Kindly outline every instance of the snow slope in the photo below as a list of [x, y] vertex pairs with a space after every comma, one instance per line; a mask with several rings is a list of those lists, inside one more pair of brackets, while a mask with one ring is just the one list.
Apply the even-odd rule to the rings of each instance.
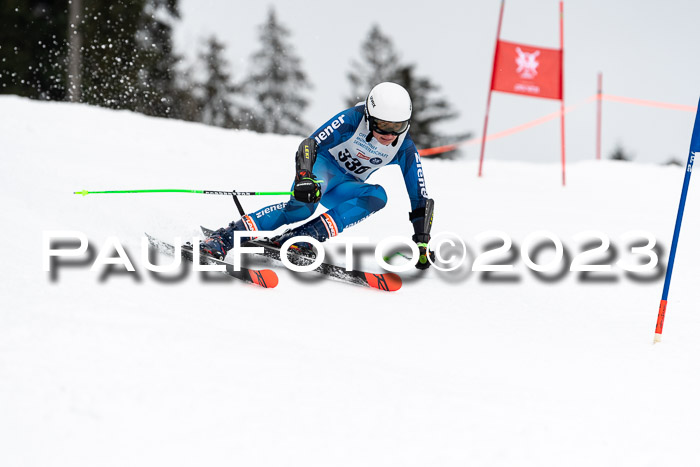
[[[515, 256], [515, 272], [485, 277], [469, 269], [474, 257], [493, 236], [478, 240], [481, 232], [500, 230], [512, 238], [517, 254], [529, 233], [545, 229], [559, 237], [572, 257], [584, 242], [573, 236], [592, 229], [608, 234], [619, 259], [633, 258], [622, 234], [642, 229], [657, 238], [666, 262], [684, 172], [682, 168], [603, 161], [571, 164], [566, 188], [560, 187], [560, 166], [486, 161], [484, 178], [476, 178], [477, 161], [424, 160], [429, 193], [436, 201], [434, 232], [453, 232], [469, 245], [468, 264], [454, 272], [403, 273], [404, 287], [396, 293], [383, 293], [277, 269], [280, 285], [270, 291], [238, 282], [205, 280], [197, 273], [167, 280], [145, 271], [141, 257], [141, 234], [146, 231], [166, 239], [196, 235], [200, 224], [219, 228], [237, 216], [229, 198], [191, 194], [73, 195], [78, 190], [153, 188], [284, 190], [289, 187], [298, 137], [259, 135], [70, 104], [39, 102], [0, 96], [0, 175], [2, 250], [0, 336], [0, 466], [189, 466], [194, 465], [293, 466], [687, 466], [700, 464], [700, 406], [696, 392], [700, 376], [700, 320], [697, 313], [700, 254], [691, 241], [700, 235], [700, 194], [691, 184], [662, 343], [651, 345], [663, 278], [662, 268], [649, 280], [635, 280], [616, 267], [585, 279], [565, 270], [551, 281], [538, 278]], [[49, 273], [42, 271], [42, 235], [51, 230], [82, 230], [96, 253], [109, 236], [119, 237], [138, 273], [90, 269], [91, 261]], [[398, 167], [378, 172], [369, 182], [383, 184], [391, 198], [385, 209], [342, 235], [368, 236], [374, 244], [391, 235], [409, 235], [408, 201]], [[249, 211], [281, 199], [245, 199]], [[362, 265], [376, 269], [370, 254], [362, 255]], [[552, 254], [549, 248], [537, 260], [543, 264]], [[608, 255], [593, 259], [613, 264]]]

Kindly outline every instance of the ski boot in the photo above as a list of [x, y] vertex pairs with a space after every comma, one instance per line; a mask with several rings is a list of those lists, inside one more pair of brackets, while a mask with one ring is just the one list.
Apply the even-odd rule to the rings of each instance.
[[[207, 239], [200, 243], [200, 254], [207, 255], [223, 261], [226, 256], [227, 252], [233, 248], [233, 232], [236, 231], [246, 230], [242, 221], [240, 219], [239, 221], [231, 222], [228, 227], [219, 229], [211, 234]], [[242, 238], [240, 243], [244, 243], [250, 239], [248, 238]]]
[[[289, 229], [279, 235], [268, 240], [278, 248], [292, 237], [309, 236], [323, 242], [329, 238], [338, 234], [339, 232], [336, 224], [328, 214], [325, 213], [317, 218], [293, 229]], [[316, 251], [311, 243], [300, 241], [293, 244], [288, 251], [288, 257], [292, 263], [302, 263], [299, 265], [304, 265], [312, 263], [316, 257]]]
[[222, 228], [213, 233], [207, 239], [200, 243], [200, 253], [203, 255], [207, 255], [223, 261], [229, 249], [226, 245], [222, 237], [225, 231], [226, 230]]

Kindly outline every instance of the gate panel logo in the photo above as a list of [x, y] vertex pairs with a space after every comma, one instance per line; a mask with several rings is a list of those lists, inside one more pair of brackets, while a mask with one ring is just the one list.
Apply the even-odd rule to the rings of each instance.
[[537, 58], [540, 54], [539, 49], [532, 53], [523, 52], [520, 47], [516, 47], [517, 56], [515, 60], [517, 66], [516, 73], [518, 73], [521, 78], [526, 79], [533, 79], [538, 75], [537, 69], [539, 65]]

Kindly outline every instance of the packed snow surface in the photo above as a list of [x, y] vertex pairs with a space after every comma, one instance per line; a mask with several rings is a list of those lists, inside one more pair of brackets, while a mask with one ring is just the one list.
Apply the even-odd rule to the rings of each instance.
[[[160, 188], [265, 191], [289, 190], [299, 137], [254, 134], [78, 105], [39, 102], [0, 96], [0, 176], [2, 249], [0, 335], [0, 465], [7, 466], [566, 466], [700, 466], [700, 315], [700, 255], [694, 241], [700, 234], [700, 191], [691, 184], [670, 294], [662, 343], [651, 345], [685, 168], [592, 160], [567, 166], [567, 187], [561, 187], [560, 165], [502, 161], [487, 152], [483, 178], [476, 177], [478, 162], [471, 151], [463, 160], [423, 160], [429, 194], [436, 202], [433, 233], [450, 233], [467, 244], [466, 262], [453, 272], [403, 272], [403, 289], [389, 294], [277, 268], [280, 285], [272, 290], [199, 273], [157, 275], [145, 269], [141, 246], [143, 231], [169, 241], [198, 235], [199, 226], [220, 227], [238, 217], [229, 197], [192, 194], [73, 195], [73, 191]], [[369, 237], [370, 245], [359, 250], [361, 267], [379, 272], [372, 247], [391, 235], [411, 235], [408, 200], [398, 166], [376, 173], [368, 182], [382, 184], [390, 196], [386, 208], [341, 235]], [[46, 273], [44, 240], [51, 231], [81, 231], [89, 240], [91, 254], [59, 261]], [[610, 248], [585, 258], [584, 264], [611, 264], [610, 271], [584, 274], [567, 269], [580, 252], [600, 246], [597, 236], [610, 238]], [[649, 262], [644, 253], [632, 253], [632, 246], [645, 246], [644, 236], [655, 237], [661, 264], [649, 273], [627, 273], [622, 269]], [[137, 271], [128, 273], [123, 266], [90, 268], [97, 255], [117, 256], [109, 238], [117, 238]], [[513, 271], [486, 273], [471, 270], [476, 256], [484, 263], [514, 264]], [[241, 200], [248, 211], [284, 201], [283, 197], [246, 197]], [[525, 263], [524, 250], [539, 264], [564, 265], [539, 276]], [[502, 245], [501, 236], [512, 239], [511, 251], [484, 257], [482, 251]], [[565, 255], [558, 264], [548, 237], [561, 239]], [[670, 141], [668, 146], [687, 151], [692, 125], [688, 123], [688, 141]], [[342, 265], [345, 256], [329, 248], [330, 258]], [[445, 247], [444, 257], [457, 257]]]

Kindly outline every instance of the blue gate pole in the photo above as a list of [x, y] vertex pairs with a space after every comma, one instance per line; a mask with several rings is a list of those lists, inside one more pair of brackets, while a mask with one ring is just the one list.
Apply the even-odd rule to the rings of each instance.
[[691, 139], [690, 148], [683, 185], [676, 221], [669, 257], [662, 296], [659, 308], [654, 339], [654, 343], [660, 342], [662, 333], [666, 310], [669, 289], [681, 226], [684, 209], [695, 157], [696, 154], [700, 155], [700, 101], [699, 103]]

